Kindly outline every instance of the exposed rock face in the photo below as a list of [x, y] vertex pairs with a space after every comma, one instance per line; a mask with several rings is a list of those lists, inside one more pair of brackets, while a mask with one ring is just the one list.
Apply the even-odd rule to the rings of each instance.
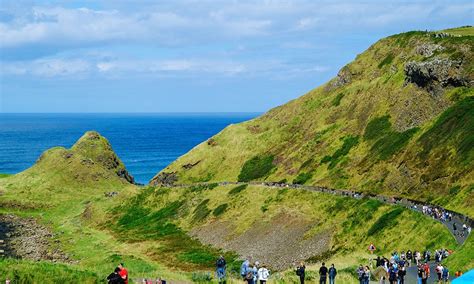
[[419, 45], [416, 49], [416, 52], [421, 55], [425, 57], [429, 57], [433, 55], [435, 51], [439, 51], [445, 49], [441, 45], [435, 44], [426, 43], [426, 44]]
[[54, 235], [45, 227], [37, 223], [35, 219], [31, 218], [21, 218], [11, 214], [0, 215], [0, 239], [5, 240], [5, 256], [23, 258], [34, 260], [46, 260], [73, 263], [69, 256], [61, 251], [58, 247], [51, 244]]
[[187, 169], [187, 170], [192, 168], [201, 162], [199, 159], [198, 161], [197, 161], [193, 163], [189, 163], [182, 166], [182, 168]]
[[350, 69], [349, 71], [349, 67], [345, 66], [338, 73], [336, 78], [330, 81], [326, 87], [326, 90], [329, 91], [340, 87], [346, 85], [351, 82], [352, 78], [352, 75]]
[[450, 86], [456, 87], [461, 86], [469, 86], [469, 80], [461, 76], [461, 62], [442, 58], [435, 58], [435, 59], [423, 62], [409, 62], [405, 65], [406, 83], [413, 83], [420, 87], [436, 93], [440, 88]]
[[173, 185], [178, 179], [177, 174], [174, 172], [161, 172], [153, 178], [150, 182], [151, 185], [156, 186], [160, 186]]

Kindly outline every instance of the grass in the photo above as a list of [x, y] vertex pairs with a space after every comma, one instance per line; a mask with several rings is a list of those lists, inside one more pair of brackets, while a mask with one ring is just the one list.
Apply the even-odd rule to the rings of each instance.
[[391, 53], [389, 54], [379, 63], [378, 67], [379, 69], [383, 68], [386, 65], [388, 65], [392, 63], [394, 58], [396, 57]]
[[372, 154], [375, 154], [378, 158], [382, 160], [386, 160], [390, 158], [404, 148], [408, 143], [413, 136], [419, 129], [417, 128], [413, 128], [402, 132], [397, 132], [393, 131], [388, 133], [381, 138], [375, 142], [371, 149]]
[[0, 173], [0, 178], [5, 178], [11, 176], [11, 174]]
[[380, 137], [383, 136], [391, 131], [391, 128], [390, 117], [387, 115], [381, 117], [377, 117], [371, 120], [367, 125], [365, 129], [364, 136], [363, 136], [365, 140], [372, 140]]
[[223, 214], [227, 210], [228, 206], [228, 205], [229, 204], [226, 203], [222, 204], [215, 208], [212, 213], [213, 213], [214, 216], [217, 217]]
[[337, 107], [335, 106], [339, 106], [341, 101], [344, 96], [344, 93], [338, 93], [334, 99], [332, 100], [331, 105]]
[[368, 233], [367, 231], [368, 236], [372, 236], [381, 232], [386, 228], [392, 227], [396, 227], [397, 223], [397, 217], [403, 212], [403, 208], [399, 207], [398, 207], [384, 214], [369, 228]]
[[357, 136], [347, 136], [342, 138], [343, 143], [341, 147], [334, 152], [331, 156], [325, 156], [321, 161], [321, 163], [329, 163], [329, 164], [328, 168], [331, 169], [335, 167], [341, 160], [343, 157], [347, 155], [352, 148], [358, 145], [359, 141], [359, 137]]
[[243, 191], [248, 187], [248, 184], [241, 184], [243, 185], [239, 185], [231, 189], [228, 193], [228, 195], [234, 195], [238, 194]]
[[304, 184], [309, 180], [312, 178], [312, 173], [301, 172], [293, 181], [293, 184]]
[[238, 181], [242, 182], [246, 182], [264, 177], [269, 174], [274, 167], [273, 163], [274, 157], [273, 155], [265, 155], [261, 156], [256, 156], [245, 162], [240, 173], [238, 177]]
[[50, 283], [84, 283], [89, 284], [102, 283], [102, 277], [91, 271], [82, 270], [72, 266], [61, 264], [55, 264], [48, 262], [38, 262], [5, 258], [0, 258], [0, 280], [3, 284], [7, 278], [13, 283], [49, 284]]

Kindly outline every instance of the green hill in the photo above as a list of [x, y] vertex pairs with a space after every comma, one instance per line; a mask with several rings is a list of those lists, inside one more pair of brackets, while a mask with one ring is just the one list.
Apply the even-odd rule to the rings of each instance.
[[353, 61], [342, 68], [334, 79], [298, 98], [272, 110], [253, 120], [230, 126], [175, 161], [151, 180], [150, 185], [223, 181], [268, 181], [318, 185], [341, 189], [355, 189], [369, 193], [412, 198], [431, 202], [474, 217], [474, 93], [474, 27], [464, 27], [440, 32], [409, 32], [388, 37], [375, 43]]

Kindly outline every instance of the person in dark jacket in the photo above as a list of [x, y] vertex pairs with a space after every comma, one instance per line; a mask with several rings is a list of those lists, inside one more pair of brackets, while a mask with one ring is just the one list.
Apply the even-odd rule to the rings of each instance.
[[301, 262], [299, 266], [297, 266], [296, 271], [296, 275], [299, 276], [300, 280], [300, 283], [303, 284], [304, 284], [305, 276], [305, 267], [304, 262]]
[[114, 272], [110, 274], [107, 278], [107, 283], [112, 284], [124, 284], [125, 282], [119, 274], [120, 270], [121, 269], [117, 267], [114, 271]]
[[335, 264], [331, 264], [331, 268], [330, 266], [328, 273], [329, 277], [329, 284], [335, 284], [335, 278], [337, 274], [337, 271], [334, 265]]
[[323, 261], [322, 265], [319, 270], [320, 278], [320, 284], [326, 284], [327, 282], [327, 277], [328, 271], [327, 267], [326, 267], [324, 262]]
[[225, 283], [226, 273], [226, 262], [222, 254], [216, 262], [216, 272], [219, 284], [220, 283]]

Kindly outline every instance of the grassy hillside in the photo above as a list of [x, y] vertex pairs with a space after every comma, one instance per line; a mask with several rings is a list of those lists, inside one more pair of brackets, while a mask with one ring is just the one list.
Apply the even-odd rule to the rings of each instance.
[[[457, 250], [457, 244], [448, 230], [441, 224], [423, 215], [401, 207], [387, 205], [371, 199], [356, 199], [315, 192], [285, 188], [283, 189], [252, 185], [228, 186], [209, 185], [175, 188], [147, 188], [139, 195], [109, 213], [108, 225], [113, 227], [126, 241], [143, 247], [153, 259], [160, 259], [176, 267], [187, 270], [205, 269], [211, 267], [214, 259], [219, 253], [215, 248], [234, 251], [241, 257], [249, 256], [279, 271], [282, 279], [294, 272], [284, 272], [295, 263], [305, 259], [310, 262], [331, 261], [337, 263], [340, 269], [346, 268], [352, 272], [352, 267], [360, 262], [367, 263], [369, 256], [366, 249], [370, 243], [376, 244], [379, 254], [388, 256], [395, 250], [434, 250], [443, 247]], [[227, 254], [231, 269], [238, 270], [238, 263], [234, 263], [235, 255]], [[213, 246], [208, 248], [196, 246], [196, 240], [190, 239], [189, 234], [201, 242]], [[192, 266], [185, 261], [196, 262]]]
[[392, 196], [402, 196], [433, 202], [474, 217], [474, 142], [473, 138], [474, 126], [474, 54], [474, 27], [465, 27], [444, 32], [409, 32], [388, 37], [377, 42], [340, 70], [336, 78], [298, 98], [272, 110], [254, 120], [230, 126], [215, 136], [199, 145], [167, 167], [152, 180], [150, 184], [160, 184], [169, 182], [186, 183], [217, 181], [242, 181], [259, 180], [314, 184], [343, 189], [355, 188], [367, 192]]
[[95, 279], [103, 279], [112, 271], [118, 262], [123, 261], [136, 277], [143, 275], [170, 277], [178, 280], [187, 279], [187, 275], [172, 272], [161, 264], [150, 259], [135, 245], [122, 242], [120, 235], [114, 235], [107, 229], [101, 228], [98, 224], [102, 222], [107, 210], [125, 202], [137, 194], [139, 189], [131, 183], [133, 179], [128, 173], [124, 165], [116, 155], [106, 139], [95, 132], [88, 132], [70, 149], [58, 147], [45, 151], [33, 166], [22, 173], [0, 178], [0, 213], [14, 214], [21, 217], [32, 217], [51, 230], [52, 237], [49, 241], [50, 250], [61, 249], [68, 257], [72, 265], [56, 267], [52, 264], [33, 264], [27, 261], [20, 262], [6, 261], [0, 264], [5, 269], [18, 276], [23, 283], [28, 283], [31, 275], [28, 271], [38, 269], [38, 279], [45, 279], [50, 276], [53, 280], [70, 279], [71, 275], [84, 279], [84, 283], [94, 283]]

